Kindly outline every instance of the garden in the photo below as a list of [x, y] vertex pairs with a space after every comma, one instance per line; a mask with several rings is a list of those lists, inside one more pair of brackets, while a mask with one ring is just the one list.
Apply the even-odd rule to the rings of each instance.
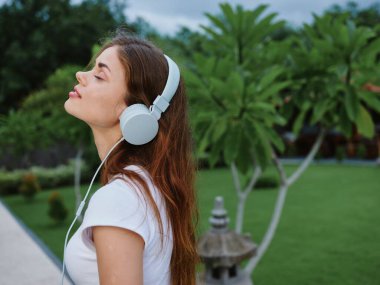
[[[195, 148], [194, 153], [199, 168], [196, 183], [199, 211], [198, 238], [210, 229], [209, 219], [217, 196], [222, 196], [229, 219], [229, 229], [241, 235], [248, 234], [257, 247], [256, 253], [239, 264], [243, 271], [256, 285], [265, 284], [379, 284], [380, 253], [378, 220], [380, 216], [380, 68], [380, 7], [375, 6], [360, 10], [353, 4], [343, 7], [336, 6], [313, 18], [313, 22], [295, 28], [268, 11], [268, 5], [258, 5], [254, 10], [223, 3], [218, 14], [204, 13], [209, 24], [201, 26], [201, 33], [184, 28], [172, 37], [161, 35], [145, 22], [129, 23], [131, 30], [156, 43], [179, 63], [187, 89]], [[41, 85], [30, 88], [26, 85], [3, 85], [0, 97], [10, 108], [0, 111], [0, 198], [17, 217], [41, 239], [58, 259], [62, 260], [65, 235], [99, 162], [89, 127], [67, 114], [63, 108], [66, 93], [73, 85], [76, 70], [81, 70], [100, 47], [93, 38], [84, 55], [75, 54], [77, 61], [65, 60], [50, 66], [50, 73], [38, 74]], [[110, 28], [127, 23], [120, 14], [107, 14]], [[9, 95], [25, 93], [21, 100], [9, 99]], [[10, 73], [3, 71], [1, 81], [5, 83]], [[91, 193], [101, 186], [97, 179]], [[16, 65], [10, 65], [5, 70], [17, 70]], [[98, 37], [105, 35], [106, 30], [98, 30]], [[0, 18], [4, 16], [4, 7], [0, 8]], [[80, 226], [76, 222], [71, 234]], [[49, 54], [62, 60], [62, 55]]]

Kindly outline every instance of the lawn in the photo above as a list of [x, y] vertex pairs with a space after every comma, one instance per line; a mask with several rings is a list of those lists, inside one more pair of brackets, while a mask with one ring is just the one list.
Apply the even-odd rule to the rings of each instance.
[[[289, 190], [283, 214], [275, 237], [266, 254], [254, 273], [255, 285], [286, 285], [291, 284], [314, 285], [326, 284], [341, 285], [380, 285], [380, 169], [375, 167], [367, 167], [340, 165], [313, 165], [304, 174]], [[58, 258], [62, 260], [63, 244], [66, 233], [74, 215], [62, 226], [53, 225], [47, 216], [47, 200], [50, 191], [44, 191], [38, 195], [32, 204], [26, 204], [21, 197], [7, 197], [2, 199], [46, 244]], [[222, 195], [231, 220], [230, 226], [234, 227], [234, 218], [236, 199], [229, 171], [225, 168], [215, 170], [204, 170], [199, 173], [197, 184], [200, 213], [199, 233], [203, 233], [209, 227], [208, 220], [215, 196]], [[264, 234], [272, 213], [277, 190], [257, 190], [250, 196], [246, 209], [244, 231], [251, 233], [254, 240], [259, 243]], [[71, 187], [58, 189], [63, 196], [66, 204], [74, 214], [74, 195]], [[286, 166], [286, 172], [294, 171], [294, 166]], [[87, 191], [88, 185], [83, 185], [81, 192]], [[78, 225], [71, 230], [70, 236], [74, 233]], [[95, 191], [98, 185], [94, 185], [91, 191]]]

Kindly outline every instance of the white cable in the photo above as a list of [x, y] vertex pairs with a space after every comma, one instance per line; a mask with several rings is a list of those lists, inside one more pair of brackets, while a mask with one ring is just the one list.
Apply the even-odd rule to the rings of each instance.
[[91, 188], [96, 176], [104, 163], [110, 154], [117, 145], [124, 140], [124, 137], [122, 137], [109, 151], [99, 166], [93, 177], [89, 187], [86, 194], [84, 198], [80, 204], [77, 210], [76, 215], [66, 235], [64, 247], [63, 258], [62, 270], [61, 281], [61, 285], [63, 285], [64, 278], [65, 264], [64, 259], [65, 261], [65, 253], [68, 236], [75, 222], [81, 213], [85, 204], [85, 202]]

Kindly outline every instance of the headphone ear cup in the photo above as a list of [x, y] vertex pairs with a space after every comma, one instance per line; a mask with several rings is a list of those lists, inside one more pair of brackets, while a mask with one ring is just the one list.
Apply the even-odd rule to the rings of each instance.
[[125, 109], [119, 117], [120, 121], [120, 126], [124, 139], [129, 143], [135, 145], [142, 145], [150, 141], [157, 135], [158, 131], [158, 121], [154, 116], [150, 114], [149, 109], [143, 104], [133, 104]]

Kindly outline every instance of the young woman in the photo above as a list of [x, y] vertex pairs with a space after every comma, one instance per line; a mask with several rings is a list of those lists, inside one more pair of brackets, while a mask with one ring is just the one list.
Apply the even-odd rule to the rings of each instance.
[[[195, 285], [195, 266], [198, 261], [195, 237], [195, 224], [197, 220], [197, 211], [194, 187], [195, 165], [192, 155], [192, 142], [187, 113], [187, 101], [182, 78], [176, 86], [170, 104], [158, 120], [158, 133], [152, 140], [141, 145], [131, 143], [124, 139], [120, 119], [124, 111], [133, 104], [142, 104], [149, 108], [165, 88], [167, 83], [174, 85], [169, 80], [169, 61], [163, 53], [150, 42], [118, 32], [98, 53], [92, 69], [86, 72], [76, 72], [78, 83], [74, 88], [64, 106], [66, 112], [87, 123], [91, 129], [100, 159], [105, 160], [101, 174], [101, 182], [103, 186], [92, 195], [87, 207], [82, 224], [67, 245], [64, 256], [64, 263], [71, 278], [78, 285], [84, 284], [163, 285]], [[139, 126], [132, 126], [139, 132]]]

